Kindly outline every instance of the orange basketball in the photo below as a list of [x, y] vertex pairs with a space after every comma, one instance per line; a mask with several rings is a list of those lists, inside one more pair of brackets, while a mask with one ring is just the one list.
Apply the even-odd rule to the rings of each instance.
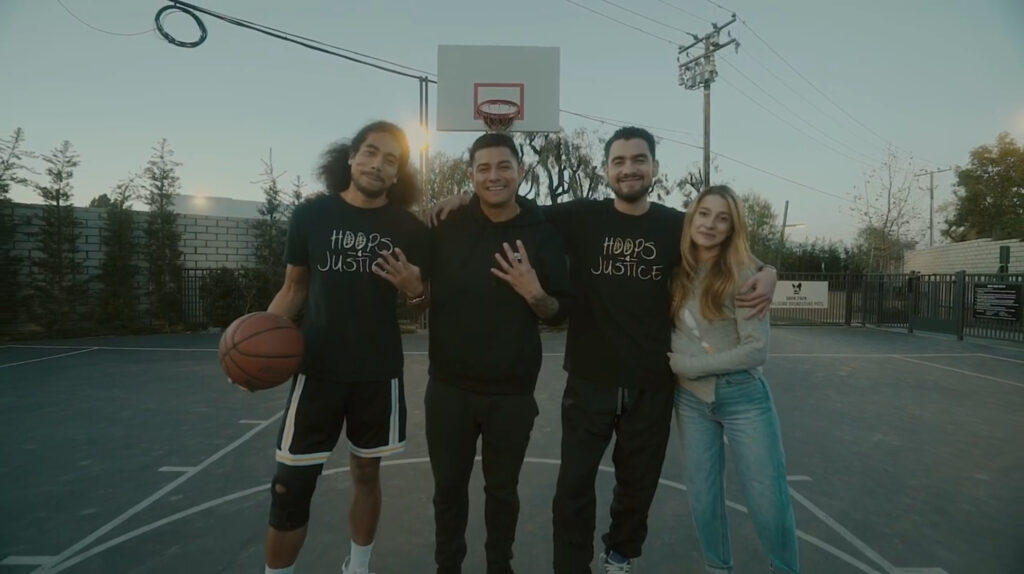
[[280, 385], [288, 380], [300, 369], [303, 353], [303, 340], [301, 332], [291, 321], [279, 315], [267, 312], [253, 312], [238, 318], [223, 332], [219, 345], [218, 356], [222, 370], [233, 383], [252, 391], [269, 389]]

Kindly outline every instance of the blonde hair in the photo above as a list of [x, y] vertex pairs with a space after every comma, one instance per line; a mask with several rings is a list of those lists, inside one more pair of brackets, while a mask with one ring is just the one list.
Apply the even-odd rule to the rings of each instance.
[[698, 246], [692, 241], [692, 231], [696, 214], [704, 198], [715, 195], [723, 198], [728, 205], [732, 228], [730, 233], [720, 246], [718, 254], [710, 261], [702, 282], [704, 287], [701, 291], [700, 310], [705, 319], [720, 319], [724, 317], [723, 309], [726, 297], [735, 295], [740, 272], [753, 267], [754, 259], [749, 249], [747, 228], [743, 215], [741, 200], [729, 186], [719, 185], [709, 187], [699, 194], [686, 213], [680, 243], [681, 263], [674, 275], [671, 286], [672, 301], [671, 316], [675, 318], [684, 304], [690, 299], [696, 288], [695, 282], [699, 269]]

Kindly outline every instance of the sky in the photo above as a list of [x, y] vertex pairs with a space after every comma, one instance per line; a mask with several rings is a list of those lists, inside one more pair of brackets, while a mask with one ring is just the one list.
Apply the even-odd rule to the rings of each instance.
[[[790, 239], [851, 240], [859, 226], [850, 198], [863, 193], [866, 172], [879, 166], [890, 144], [918, 171], [966, 164], [971, 148], [991, 142], [1004, 130], [1024, 141], [1024, 2], [1017, 0], [859, 0], [853, 3], [812, 0], [731, 0], [720, 3], [743, 19], [728, 29], [742, 46], [724, 51], [712, 93], [712, 150], [742, 162], [717, 157], [714, 180], [767, 197], [780, 214], [789, 200]], [[257, 181], [269, 149], [286, 182], [298, 175], [311, 182], [319, 155], [329, 143], [350, 136], [369, 120], [386, 119], [413, 128], [418, 118], [418, 83], [270, 38], [203, 16], [209, 38], [194, 50], [171, 46], [155, 32], [121, 37], [93, 30], [71, 16], [56, 0], [0, 0], [0, 133], [24, 128], [29, 149], [42, 153], [69, 139], [82, 158], [74, 179], [74, 202], [81, 206], [145, 164], [156, 141], [166, 137], [176, 154], [184, 193], [261, 200]], [[676, 43], [689, 43], [689, 37], [670, 27], [701, 34], [730, 15], [707, 0], [436, 0], [294, 0], [196, 0], [204, 7], [428, 71], [435, 71], [438, 44], [557, 45], [561, 50], [561, 108], [653, 128], [656, 135], [697, 146], [662, 140], [657, 151], [663, 172], [679, 177], [701, 160], [702, 94], [677, 86]], [[65, 7], [93, 27], [122, 34], [149, 31], [162, 0], [62, 0]], [[472, 134], [431, 133], [432, 149], [458, 154], [472, 142]], [[616, 127], [562, 113], [563, 129], [594, 128], [606, 137]], [[195, 26], [179, 14], [167, 19], [167, 30], [183, 40], [196, 37]], [[952, 173], [936, 174], [936, 205], [951, 198]], [[15, 201], [37, 202], [33, 191], [19, 187], [12, 194]], [[923, 186], [913, 200], [927, 219], [928, 195]], [[615, 23], [575, 4], [623, 21]]]

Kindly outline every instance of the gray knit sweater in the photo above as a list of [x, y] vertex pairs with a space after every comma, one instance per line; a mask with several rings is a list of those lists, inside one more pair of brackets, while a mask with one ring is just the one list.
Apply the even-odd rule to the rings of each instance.
[[[676, 316], [672, 337], [670, 365], [680, 384], [708, 403], [714, 400], [715, 375], [747, 370], [758, 371], [768, 358], [769, 322], [768, 317], [747, 319], [748, 310], [743, 309], [736, 313], [733, 299], [729, 296], [723, 304], [724, 318], [708, 321], [700, 312], [700, 297], [704, 271], [702, 268], [695, 280], [698, 287]], [[757, 273], [751, 269], [738, 274], [737, 288]]]

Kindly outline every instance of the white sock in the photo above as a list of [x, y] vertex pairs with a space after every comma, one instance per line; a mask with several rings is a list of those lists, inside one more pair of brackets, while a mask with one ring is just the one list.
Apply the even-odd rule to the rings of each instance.
[[367, 571], [369, 568], [369, 563], [373, 547], [373, 542], [366, 546], [361, 546], [352, 541], [350, 545], [350, 558], [349, 567], [356, 571]]
[[268, 566], [265, 567], [265, 574], [294, 574], [294, 565], [278, 569], [272, 568]]

